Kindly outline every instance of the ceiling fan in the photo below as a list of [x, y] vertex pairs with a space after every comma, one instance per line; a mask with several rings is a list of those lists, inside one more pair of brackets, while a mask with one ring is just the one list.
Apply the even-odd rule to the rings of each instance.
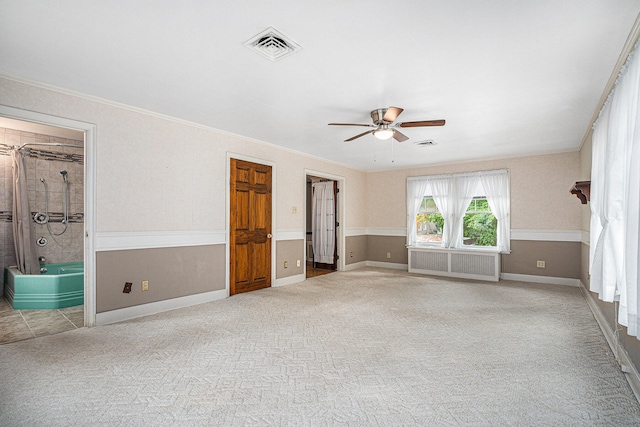
[[423, 121], [401, 122], [393, 124], [399, 115], [403, 112], [402, 108], [389, 106], [389, 108], [376, 109], [370, 112], [373, 124], [330, 123], [328, 124], [334, 126], [362, 126], [376, 128], [367, 131], [345, 140], [344, 142], [350, 142], [367, 134], [372, 133], [377, 139], [385, 140], [392, 137], [399, 142], [407, 141], [409, 138], [395, 128], [406, 128], [432, 126], [443, 126], [446, 120], [429, 120]]

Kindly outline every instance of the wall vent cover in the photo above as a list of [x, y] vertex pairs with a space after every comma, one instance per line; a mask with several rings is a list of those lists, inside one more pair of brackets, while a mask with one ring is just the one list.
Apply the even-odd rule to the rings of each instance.
[[269, 28], [253, 37], [244, 43], [245, 46], [264, 56], [272, 61], [276, 61], [301, 49], [302, 47], [286, 36], [276, 30], [272, 27]]

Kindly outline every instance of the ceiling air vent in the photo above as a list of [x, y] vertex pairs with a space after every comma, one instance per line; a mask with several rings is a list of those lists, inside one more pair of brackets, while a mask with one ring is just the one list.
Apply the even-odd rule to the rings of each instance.
[[262, 55], [273, 61], [278, 60], [301, 49], [302, 47], [270, 26], [270, 28], [260, 33], [244, 43], [244, 45]]
[[415, 145], [420, 146], [430, 146], [438, 144], [433, 140], [421, 140], [423, 141], [418, 141], [414, 142]]

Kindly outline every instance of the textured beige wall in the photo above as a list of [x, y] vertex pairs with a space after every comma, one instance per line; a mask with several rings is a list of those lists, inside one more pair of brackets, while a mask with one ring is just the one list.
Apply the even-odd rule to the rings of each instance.
[[[581, 242], [534, 241], [512, 240], [511, 245], [511, 253], [508, 255], [502, 255], [502, 263], [501, 272], [506, 273], [579, 279], [581, 276]], [[545, 261], [545, 268], [540, 268], [536, 267], [537, 260]]]
[[345, 263], [346, 265], [367, 261], [367, 235], [362, 235], [360, 236], [352, 236], [346, 237], [345, 242], [346, 249], [345, 253], [346, 258]]
[[[97, 313], [185, 296], [225, 289], [226, 254], [224, 244], [203, 246], [160, 248], [97, 252], [96, 257], [96, 295]], [[125, 281], [133, 284], [131, 293], [123, 293]], [[143, 292], [140, 287], [143, 280], [149, 280], [149, 290]]]
[[[276, 242], [276, 278], [278, 279], [296, 275], [303, 274], [305, 261], [304, 254], [304, 248], [305, 240], [301, 239], [299, 240], [285, 240]], [[284, 262], [287, 262], [287, 268], [284, 267]], [[298, 259], [300, 262], [300, 267], [297, 266]]]
[[502, 169], [509, 169], [511, 177], [511, 229], [564, 230], [578, 230], [580, 226], [581, 207], [575, 196], [569, 193], [570, 188], [580, 176], [580, 152], [565, 153], [462, 163], [371, 173], [367, 175], [368, 208], [367, 227], [389, 227], [393, 228], [406, 227], [406, 177]]
[[[179, 231], [224, 230], [226, 213], [225, 196], [227, 151], [276, 164], [276, 228], [305, 230], [305, 168], [346, 178], [346, 183], [342, 193], [347, 210], [345, 227], [363, 227], [366, 219], [365, 174], [338, 164], [321, 160], [208, 128], [172, 120], [30, 85], [0, 77], [0, 102], [4, 105], [96, 124], [97, 128], [96, 231]], [[291, 207], [297, 207], [295, 214]]]

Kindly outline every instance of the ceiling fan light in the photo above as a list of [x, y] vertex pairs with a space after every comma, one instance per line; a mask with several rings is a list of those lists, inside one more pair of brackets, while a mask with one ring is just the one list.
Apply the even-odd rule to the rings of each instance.
[[383, 129], [379, 129], [373, 132], [373, 135], [378, 139], [382, 140], [386, 140], [392, 137], [394, 133], [393, 129], [384, 128]]

